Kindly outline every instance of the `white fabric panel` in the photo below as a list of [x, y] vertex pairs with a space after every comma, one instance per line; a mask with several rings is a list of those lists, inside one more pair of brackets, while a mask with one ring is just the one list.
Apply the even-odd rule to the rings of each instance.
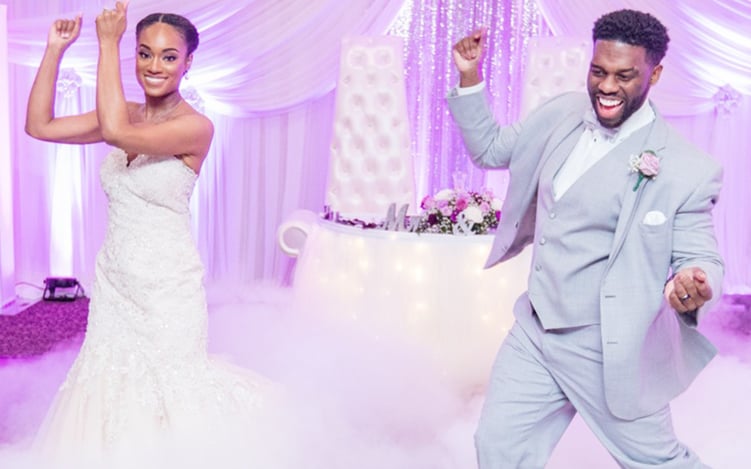
[[410, 130], [406, 102], [406, 94], [403, 61], [403, 42], [401, 38], [385, 36], [365, 37], [344, 37], [342, 44], [340, 74], [336, 94], [336, 107], [328, 184], [325, 203], [335, 212], [384, 217], [390, 204], [415, 206], [415, 188], [412, 162], [410, 155]]
[[13, 301], [15, 297], [15, 290], [14, 233], [13, 229], [14, 223], [13, 203], [12, 164], [10, 146], [10, 106], [8, 94], [9, 90], [8, 86], [7, 11], [6, 5], [0, 5], [0, 308]]
[[[333, 89], [336, 81], [340, 37], [347, 34], [382, 33], [393, 19], [404, 0], [284, 0], [221, 0], [208, 2], [203, 0], [161, 0], [157, 2], [131, 1], [128, 12], [129, 24], [121, 45], [123, 81], [127, 96], [140, 100], [142, 93], [130, 70], [134, 70], [135, 40], [135, 26], [139, 19], [156, 11], [178, 13], [188, 17], [199, 29], [201, 44], [196, 52], [189, 83], [197, 89], [208, 105], [222, 114], [236, 116], [251, 116], [262, 112], [282, 110], [322, 96]], [[9, 30], [11, 63], [36, 67], [46, 44], [46, 32], [53, 20], [62, 16], [72, 17], [81, 10], [84, 15], [84, 25], [80, 37], [66, 54], [63, 66], [75, 68], [87, 86], [94, 86], [98, 48], [93, 20], [103, 7], [111, 8], [114, 2], [68, 1], [56, 8], [53, 2], [32, 2], [37, 8], [14, 1], [13, 5], [20, 10], [27, 9], [31, 15], [12, 21]]]

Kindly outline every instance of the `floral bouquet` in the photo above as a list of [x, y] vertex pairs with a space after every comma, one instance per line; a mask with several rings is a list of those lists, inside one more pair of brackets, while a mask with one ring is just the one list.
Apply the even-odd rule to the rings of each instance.
[[419, 220], [416, 232], [421, 233], [470, 234], [486, 234], [490, 230], [497, 228], [501, 213], [501, 201], [493, 196], [491, 190], [486, 190], [480, 193], [472, 191], [448, 189], [444, 189], [433, 196], [428, 195], [422, 200], [421, 205], [423, 212]]

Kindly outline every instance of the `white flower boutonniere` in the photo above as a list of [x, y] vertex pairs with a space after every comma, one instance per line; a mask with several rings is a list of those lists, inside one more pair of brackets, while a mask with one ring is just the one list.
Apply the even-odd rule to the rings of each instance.
[[638, 179], [633, 188], [635, 192], [645, 178], [653, 179], [658, 175], [660, 167], [659, 159], [653, 150], [645, 150], [639, 155], [634, 155], [630, 157], [629, 167], [632, 172], [638, 172]]

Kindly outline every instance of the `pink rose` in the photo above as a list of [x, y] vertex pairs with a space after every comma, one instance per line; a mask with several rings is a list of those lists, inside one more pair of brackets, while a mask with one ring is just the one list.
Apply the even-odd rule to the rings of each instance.
[[659, 170], [659, 160], [657, 156], [650, 151], [644, 151], [640, 156], [640, 160], [638, 169], [644, 176], [649, 177], [654, 177], [658, 174]]
[[659, 171], [659, 159], [653, 151], [649, 150], [645, 150], [639, 156], [631, 155], [629, 164], [631, 171], [638, 173], [638, 178], [633, 188], [633, 192], [637, 190], [645, 178], [652, 179], [656, 177]]

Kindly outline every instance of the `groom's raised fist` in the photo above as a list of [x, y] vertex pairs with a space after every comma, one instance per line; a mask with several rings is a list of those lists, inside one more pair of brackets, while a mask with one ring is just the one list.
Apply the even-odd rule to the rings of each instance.
[[460, 86], [464, 87], [471, 86], [480, 82], [479, 64], [483, 55], [487, 32], [487, 29], [483, 27], [474, 31], [454, 44], [452, 51], [454, 62], [460, 74]]

